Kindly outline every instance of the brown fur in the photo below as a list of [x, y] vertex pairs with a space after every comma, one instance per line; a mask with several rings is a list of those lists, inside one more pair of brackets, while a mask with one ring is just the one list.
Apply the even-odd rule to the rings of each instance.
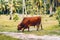
[[41, 18], [40, 16], [36, 17], [25, 17], [22, 22], [18, 25], [18, 30], [20, 30], [24, 31], [24, 29], [28, 28], [28, 32], [29, 31], [29, 27], [32, 26], [37, 26], [37, 32], [39, 30], [39, 26], [41, 23], [41, 28], [42, 30]]

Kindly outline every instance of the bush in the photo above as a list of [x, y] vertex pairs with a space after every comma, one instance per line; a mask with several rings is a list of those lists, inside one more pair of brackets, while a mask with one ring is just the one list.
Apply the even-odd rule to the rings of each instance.
[[57, 12], [58, 16], [57, 17], [58, 23], [59, 21], [59, 27], [60, 25], [60, 7], [58, 7]]
[[13, 20], [16, 22], [19, 18], [17, 14], [14, 14]]

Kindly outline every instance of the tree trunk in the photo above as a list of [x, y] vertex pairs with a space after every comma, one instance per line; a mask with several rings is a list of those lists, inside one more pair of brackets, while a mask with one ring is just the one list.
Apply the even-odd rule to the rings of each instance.
[[12, 20], [12, 15], [13, 11], [12, 6], [13, 8], [13, 0], [12, 1], [10, 7], [10, 18], [8, 19]]
[[23, 0], [23, 10], [22, 8], [23, 18], [25, 13], [27, 15], [26, 9], [25, 0]]
[[52, 13], [52, 6], [50, 6], [50, 16]]

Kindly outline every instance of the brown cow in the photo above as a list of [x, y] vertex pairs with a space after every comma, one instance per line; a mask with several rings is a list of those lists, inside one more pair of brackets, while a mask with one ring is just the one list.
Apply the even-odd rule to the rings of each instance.
[[29, 26], [37, 26], [37, 32], [39, 29], [39, 25], [41, 25], [41, 30], [42, 28], [41, 17], [39, 16], [35, 17], [25, 17], [20, 24], [18, 24], [17, 28], [18, 26], [18, 30], [20, 30], [24, 31], [24, 29], [28, 28], [28, 32], [29, 30]]

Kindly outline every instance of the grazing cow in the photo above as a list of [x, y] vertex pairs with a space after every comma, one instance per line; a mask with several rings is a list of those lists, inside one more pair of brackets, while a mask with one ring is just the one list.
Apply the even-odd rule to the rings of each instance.
[[42, 28], [41, 17], [39, 16], [35, 16], [37, 17], [25, 17], [20, 24], [18, 24], [17, 28], [18, 26], [18, 30], [20, 30], [24, 31], [24, 29], [28, 29], [29, 32], [29, 27], [32, 26], [37, 26], [37, 32], [39, 29], [39, 25], [41, 25], [41, 30]]

